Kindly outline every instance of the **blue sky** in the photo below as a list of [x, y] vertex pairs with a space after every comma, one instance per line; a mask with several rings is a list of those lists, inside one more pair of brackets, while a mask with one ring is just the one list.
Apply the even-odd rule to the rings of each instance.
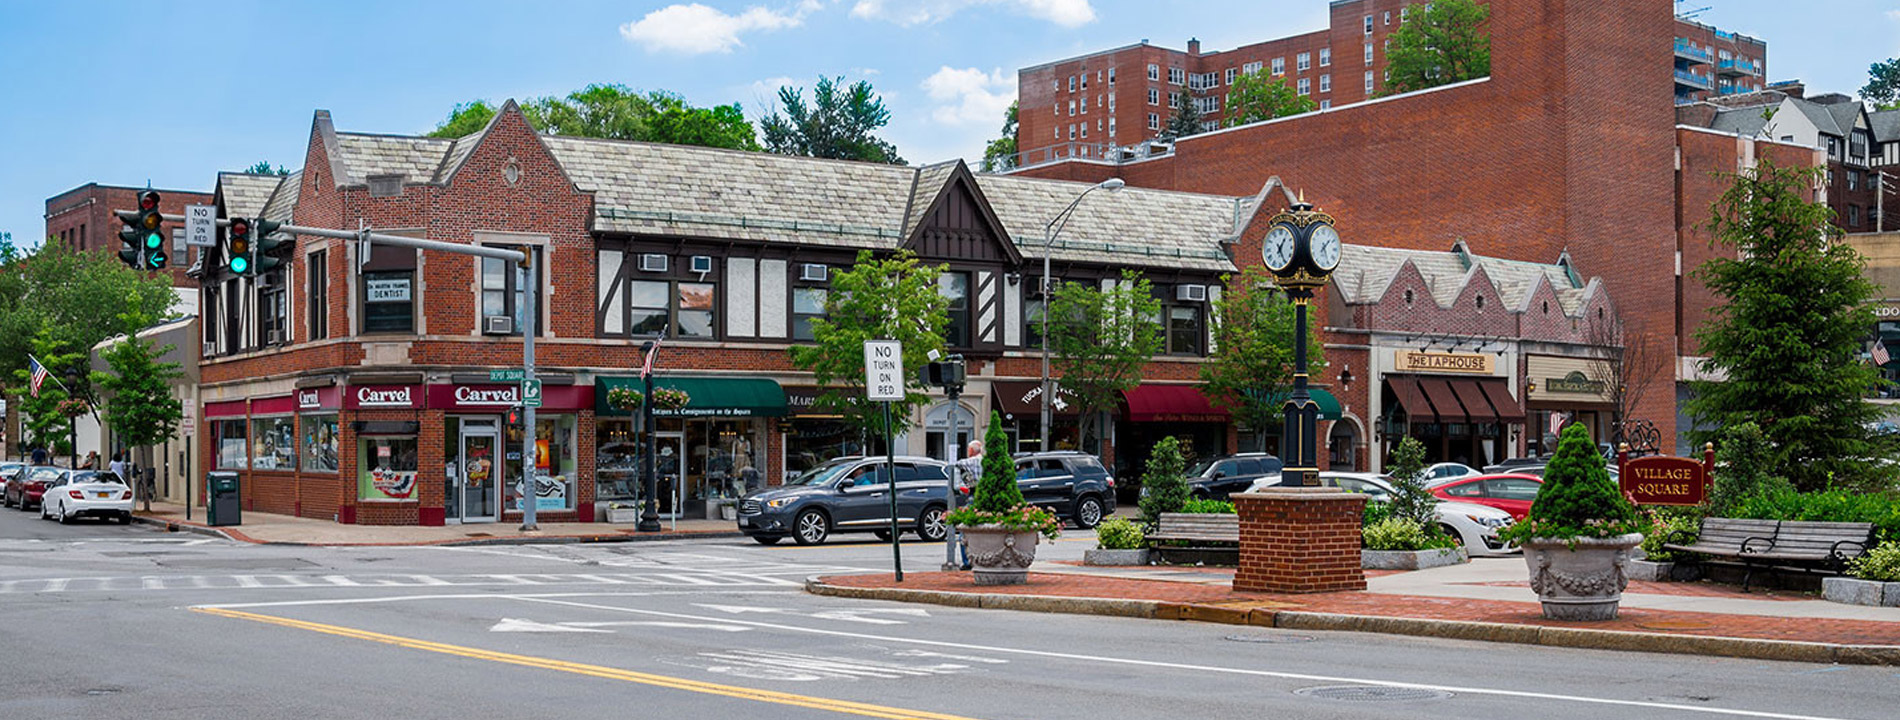
[[[701, 105], [741, 102], [754, 118], [769, 108], [778, 84], [810, 85], [820, 74], [868, 80], [881, 92], [894, 119], [883, 134], [912, 163], [975, 157], [1000, 128], [1002, 110], [1015, 95], [1015, 68], [1143, 40], [1178, 49], [1194, 36], [1210, 51], [1324, 27], [1325, 0], [1166, 2], [1112, 0], [770, 0], [760, 3], [707, 0], [686, 3], [530, 2], [235, 2], [8, 2], [0, 4], [0, 230], [30, 246], [44, 229], [44, 198], [88, 182], [208, 190], [216, 171], [241, 169], [261, 159], [294, 167], [300, 163], [313, 109], [329, 109], [342, 131], [426, 133], [459, 101], [563, 94], [595, 81], [674, 91]], [[1868, 64], [1900, 54], [1900, 0], [1830, 0], [1789, 13], [1787, 0], [1694, 0], [1702, 22], [1767, 39], [1772, 80], [1800, 78], [1811, 88], [1852, 93], [1864, 83]]]

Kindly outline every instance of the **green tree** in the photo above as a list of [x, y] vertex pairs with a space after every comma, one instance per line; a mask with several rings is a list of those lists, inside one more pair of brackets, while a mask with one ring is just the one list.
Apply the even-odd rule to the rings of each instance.
[[1869, 70], [1869, 82], [1858, 92], [1863, 99], [1872, 103], [1878, 108], [1884, 110], [1900, 109], [1900, 58], [1891, 58], [1884, 62], [1873, 63]]
[[1565, 428], [1560, 437], [1558, 447], [1543, 476], [1543, 480], [1526, 520], [1501, 531], [1500, 538], [1519, 542], [1533, 537], [1566, 539], [1584, 537], [1603, 538], [1639, 531], [1643, 525], [1635, 509], [1608, 474], [1607, 468], [1583, 423], [1576, 423]]
[[689, 106], [679, 95], [656, 90], [647, 97], [652, 107], [652, 114], [647, 121], [647, 140], [652, 142], [722, 148], [751, 151], [761, 151], [753, 127], [745, 117], [739, 103], [703, 108]]
[[985, 149], [981, 166], [982, 172], [995, 172], [1013, 169], [1019, 166], [1017, 137], [1018, 127], [1018, 102], [1012, 101], [1005, 114], [1005, 122], [1001, 130], [1001, 136], [988, 144]]
[[1161, 348], [1163, 340], [1157, 320], [1161, 305], [1153, 296], [1150, 282], [1135, 271], [1123, 270], [1119, 281], [1105, 291], [1085, 282], [1064, 282], [1055, 292], [1049, 306], [1049, 344], [1053, 370], [1074, 399], [1082, 418], [1082, 447], [1090, 452], [1096, 452], [1104, 412], [1119, 404], [1123, 392], [1139, 385], [1144, 367]]
[[[1891, 471], [1876, 459], [1888, 456], [1889, 441], [1868, 429], [1880, 410], [1863, 398], [1881, 382], [1878, 369], [1861, 358], [1867, 334], [1876, 325], [1870, 303], [1876, 288], [1863, 274], [1864, 258], [1840, 239], [1830, 208], [1808, 198], [1818, 180], [1819, 168], [1781, 167], [1764, 157], [1753, 170], [1731, 175], [1732, 183], [1716, 203], [1709, 226], [1718, 242], [1735, 251], [1735, 258], [1717, 257], [1703, 264], [1697, 275], [1723, 302], [1696, 333], [1705, 355], [1704, 370], [1726, 380], [1694, 382], [1688, 408], [1700, 427], [1723, 428], [1753, 422], [1776, 451], [1770, 474], [1786, 478], [1806, 492], [1838, 484], [1854, 487], [1883, 487]], [[1713, 431], [1692, 432], [1696, 444], [1715, 439]]]
[[1178, 105], [1161, 135], [1162, 139], [1176, 139], [1193, 135], [1202, 132], [1201, 121], [1201, 114], [1195, 106], [1192, 98], [1182, 92]]
[[[1199, 368], [1204, 391], [1214, 402], [1227, 410], [1239, 425], [1256, 429], [1273, 427], [1280, 420], [1294, 371], [1295, 351], [1296, 309], [1262, 266], [1251, 266], [1240, 274], [1224, 276], [1222, 295], [1212, 303], [1212, 343], [1208, 361]], [[1316, 351], [1309, 360], [1309, 371], [1316, 376], [1326, 366]], [[1316, 350], [1322, 346], [1315, 322], [1309, 329], [1309, 348]], [[1256, 434], [1264, 445], [1266, 434]], [[1264, 446], [1257, 449], [1272, 452]]]
[[1484, 27], [1489, 15], [1488, 7], [1473, 0], [1437, 0], [1422, 6], [1413, 4], [1397, 31], [1392, 34], [1387, 59], [1387, 81], [1382, 95], [1399, 94], [1490, 75], [1491, 56], [1488, 32]]
[[1425, 449], [1422, 443], [1416, 439], [1408, 436], [1402, 439], [1393, 450], [1390, 472], [1393, 479], [1394, 491], [1389, 515], [1410, 520], [1416, 523], [1431, 536], [1442, 536], [1444, 532], [1437, 520], [1436, 511], [1437, 499], [1424, 487]]
[[648, 140], [648, 119], [655, 111], [649, 99], [626, 86], [617, 84], [591, 84], [560, 99], [546, 97], [533, 100], [523, 110], [531, 117], [538, 118], [537, 129], [546, 134], [628, 140]]
[[928, 353], [944, 347], [944, 330], [948, 321], [946, 298], [937, 290], [941, 267], [921, 264], [914, 255], [905, 250], [892, 257], [878, 259], [869, 250], [860, 252], [852, 268], [835, 271], [825, 303], [826, 316], [810, 321], [815, 344], [792, 347], [792, 361], [797, 367], [812, 372], [817, 385], [828, 389], [815, 400], [818, 407], [839, 414], [863, 432], [880, 436], [883, 432], [882, 404], [864, 399], [864, 341], [879, 339], [899, 340], [903, 348], [905, 399], [892, 408], [898, 432], [905, 428], [913, 409], [929, 400], [913, 371], [928, 361]]
[[26, 442], [32, 445], [42, 445], [59, 455], [67, 454], [56, 449], [70, 448], [72, 419], [88, 411], [85, 385], [67, 379], [83, 372], [86, 361], [86, 353], [72, 350], [57, 340], [51, 328], [43, 327], [29, 342], [31, 355], [45, 367], [51, 376], [43, 382], [36, 395], [30, 388], [31, 374], [24, 358], [12, 373], [17, 384], [8, 388], [8, 393], [18, 399]]
[[876, 137], [871, 133], [889, 123], [890, 114], [867, 81], [859, 81], [848, 86], [841, 85], [843, 79], [820, 76], [814, 90], [812, 104], [806, 104], [802, 89], [785, 86], [779, 89], [779, 107], [761, 122], [765, 149], [778, 154], [896, 164], [905, 164], [894, 145]]
[[1231, 86], [1226, 100], [1228, 112], [1226, 123], [1228, 127], [1299, 114], [1314, 110], [1317, 106], [1310, 98], [1299, 95], [1283, 78], [1271, 78], [1265, 72], [1257, 70], [1237, 77]]
[[[175, 433], [182, 418], [182, 403], [173, 394], [171, 386], [183, 376], [180, 364], [159, 362], [159, 357], [176, 349], [169, 345], [159, 349], [135, 336], [126, 336], [101, 352], [111, 372], [93, 372], [90, 379], [104, 391], [105, 420], [124, 444], [137, 448], [146, 448], [167, 440]], [[144, 493], [142, 484], [134, 483], [149, 510], [151, 497]]]
[[1708, 500], [1708, 511], [1711, 516], [1728, 517], [1748, 498], [1758, 494], [1792, 489], [1787, 480], [1772, 475], [1772, 469], [1780, 466], [1775, 448], [1771, 446], [1754, 422], [1743, 423], [1723, 429], [1717, 442], [1717, 463]]
[[[484, 100], [475, 100], [467, 103], [458, 104], [452, 108], [450, 115], [432, 131], [426, 133], [426, 137], [447, 138], [459, 138], [483, 130], [498, 110]], [[535, 124], [537, 130], [542, 126]]]
[[[681, 95], [665, 91], [639, 92], [620, 84], [593, 84], [562, 97], [532, 98], [521, 104], [521, 110], [531, 126], [544, 134], [642, 141], [759, 151], [754, 131], [738, 103], [705, 108], [690, 106]], [[498, 109], [482, 99], [455, 106], [448, 118], [429, 133], [429, 137], [459, 138], [484, 129]]]
[[1154, 445], [1142, 477], [1143, 493], [1139, 502], [1143, 524], [1150, 529], [1158, 526], [1160, 514], [1170, 512], [1180, 512], [1189, 500], [1190, 492], [1184, 475], [1185, 464], [1181, 454], [1178, 437], [1170, 436], [1162, 439]]
[[[0, 265], [0, 368], [26, 368], [28, 352], [39, 353], [34, 343], [43, 338], [49, 348], [45, 354], [85, 353], [104, 339], [137, 331], [136, 318], [167, 317], [176, 298], [167, 275], [145, 274], [127, 267], [108, 251], [86, 251], [50, 240], [31, 254]], [[55, 367], [43, 354], [40, 358], [57, 375], [67, 367]], [[74, 388], [82, 399], [91, 399], [87, 388]], [[119, 312], [100, 312], [101, 308], [113, 308]], [[74, 365], [81, 373], [88, 370], [79, 364]]]
[[288, 171], [280, 165], [273, 169], [272, 165], [266, 160], [261, 160], [247, 168], [244, 172], [248, 174], [261, 175], [273, 175], [284, 176], [288, 175]]
[[1000, 415], [993, 411], [991, 420], [985, 434], [982, 474], [972, 492], [971, 510], [979, 512], [1000, 512], [1010, 510], [1024, 504], [1025, 500], [1019, 488], [1014, 461], [1008, 450], [1009, 444]]

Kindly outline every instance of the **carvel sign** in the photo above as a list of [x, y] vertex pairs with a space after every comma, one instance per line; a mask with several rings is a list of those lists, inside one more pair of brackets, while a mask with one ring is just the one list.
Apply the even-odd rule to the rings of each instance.
[[420, 407], [421, 392], [419, 386], [409, 385], [366, 385], [349, 388], [347, 396], [350, 409], [381, 409], [385, 408], [412, 409]]
[[431, 385], [428, 389], [430, 407], [444, 409], [478, 409], [492, 411], [508, 408], [520, 402], [519, 385]]
[[1708, 465], [1688, 458], [1661, 456], [1652, 456], [1628, 460], [1622, 464], [1619, 479], [1620, 489], [1638, 504], [1649, 505], [1676, 505], [1691, 506], [1703, 504], [1706, 500], [1710, 475]]

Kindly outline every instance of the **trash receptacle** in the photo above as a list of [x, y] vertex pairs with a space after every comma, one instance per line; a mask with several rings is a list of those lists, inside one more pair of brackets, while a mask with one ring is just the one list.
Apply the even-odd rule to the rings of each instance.
[[241, 506], [239, 473], [230, 471], [214, 471], [206, 473], [207, 503], [207, 524], [213, 526], [233, 526], [241, 524]]

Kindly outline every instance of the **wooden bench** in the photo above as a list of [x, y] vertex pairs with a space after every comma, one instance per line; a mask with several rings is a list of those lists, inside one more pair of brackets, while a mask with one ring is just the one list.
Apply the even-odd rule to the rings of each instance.
[[1678, 532], [1665, 539], [1665, 548], [1741, 563], [1747, 568], [1742, 589], [1748, 590], [1754, 569], [1783, 567], [1811, 572], [1821, 571], [1838, 574], [1844, 571], [1847, 563], [1873, 546], [1873, 524], [1866, 523], [1705, 518], [1695, 541], [1691, 543]]
[[1150, 547], [1161, 562], [1173, 564], [1238, 565], [1238, 516], [1234, 514], [1162, 513], [1156, 530], [1146, 535]]

